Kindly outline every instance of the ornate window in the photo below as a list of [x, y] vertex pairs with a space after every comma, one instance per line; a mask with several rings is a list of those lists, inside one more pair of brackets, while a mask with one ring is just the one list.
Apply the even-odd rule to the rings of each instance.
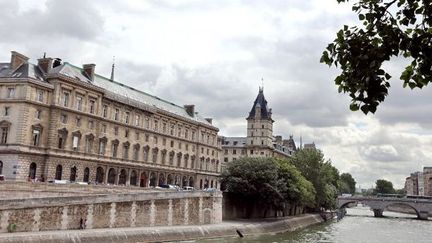
[[123, 159], [128, 159], [129, 157], [129, 151], [130, 143], [128, 142], [124, 142], [123, 145]]
[[129, 120], [130, 114], [129, 112], [125, 112], [125, 123], [128, 124], [129, 124]]
[[81, 133], [80, 131], [76, 131], [72, 133], [72, 149], [76, 151], [80, 150], [79, 149], [80, 141], [81, 137]]
[[58, 140], [57, 147], [60, 149], [64, 149], [65, 146], [68, 133], [68, 130], [65, 128], [61, 129], [59, 129], [58, 132]]
[[8, 141], [9, 130], [11, 125], [11, 123], [7, 121], [4, 121], [0, 122], [0, 131], [1, 135], [0, 140], [0, 144], [6, 144]]
[[133, 159], [137, 161], [138, 159], [139, 161], [139, 154], [140, 146], [139, 144], [135, 144], [133, 148]]
[[92, 99], [90, 99], [89, 102], [89, 113], [93, 114], [95, 113], [96, 105], [96, 101]]
[[153, 148], [152, 151], [152, 162], [155, 163], [157, 162], [158, 154], [158, 148]]
[[61, 180], [62, 178], [62, 165], [57, 165], [56, 169], [55, 178], [57, 180]]
[[88, 153], [92, 153], [93, 149], [94, 135], [92, 134], [88, 134], [87, 136], [86, 134], [85, 143], [85, 152]]
[[7, 90], [7, 98], [14, 98], [15, 96], [15, 88], [13, 87], [8, 87]]
[[79, 95], [77, 95], [76, 100], [76, 109], [80, 111], [82, 110], [83, 97]]
[[84, 182], [89, 182], [90, 170], [87, 166], [84, 170], [83, 181]]
[[149, 156], [149, 146], [145, 146], [143, 149], [143, 160], [146, 162], [148, 162]]
[[116, 158], [117, 157], [118, 149], [119, 141], [117, 140], [113, 140], [112, 143], [112, 157]]
[[178, 153], [177, 156], [177, 167], [181, 167], [181, 163], [182, 153]]
[[69, 105], [69, 99], [70, 95], [69, 91], [63, 91], [62, 104], [63, 106], [68, 107]]
[[169, 165], [173, 165], [174, 163], [174, 158], [175, 152], [173, 151], [172, 150], [169, 154]]
[[108, 106], [107, 105], [103, 105], [103, 109], [102, 114], [104, 118], [106, 118], [108, 113]]
[[99, 147], [98, 154], [101, 155], [105, 155], [106, 146], [107, 142], [107, 138], [105, 137], [101, 137], [103, 138], [99, 138]]

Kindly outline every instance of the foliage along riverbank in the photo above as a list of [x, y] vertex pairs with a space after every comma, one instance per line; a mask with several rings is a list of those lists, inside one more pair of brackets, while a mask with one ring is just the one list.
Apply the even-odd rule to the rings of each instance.
[[[225, 190], [245, 202], [250, 204], [251, 209], [255, 205], [259, 205], [265, 216], [274, 216], [278, 215], [285, 216], [290, 212], [293, 207], [300, 207], [304, 208], [304, 212], [315, 212], [336, 208], [336, 198], [341, 193], [353, 193], [355, 189], [355, 182], [351, 175], [347, 173], [341, 175], [338, 170], [332, 164], [330, 160], [325, 160], [322, 151], [315, 149], [304, 149], [296, 152], [293, 156], [286, 160], [274, 158], [243, 158], [229, 163], [222, 174], [222, 184]], [[266, 211], [276, 211], [275, 215], [267, 215]]]

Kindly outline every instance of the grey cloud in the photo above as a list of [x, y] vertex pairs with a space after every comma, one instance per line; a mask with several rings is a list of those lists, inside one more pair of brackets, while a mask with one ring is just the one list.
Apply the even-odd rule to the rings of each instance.
[[103, 19], [94, 5], [89, 1], [80, 0], [76, 1], [68, 0], [48, 0], [46, 3], [46, 10], [43, 11], [34, 9], [23, 12], [19, 12], [19, 6], [17, 1], [6, 1], [4, 0], [0, 2], [0, 14], [2, 18], [0, 22], [0, 29], [8, 35], [2, 35], [2, 41], [15, 42], [26, 42], [35, 40], [38, 41], [41, 39], [53, 45], [57, 45], [62, 40], [55, 37], [65, 37], [87, 41], [95, 39], [103, 30]]

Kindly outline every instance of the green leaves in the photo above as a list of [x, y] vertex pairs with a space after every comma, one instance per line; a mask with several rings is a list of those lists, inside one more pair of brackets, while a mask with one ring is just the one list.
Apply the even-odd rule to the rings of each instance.
[[[388, 94], [389, 82], [392, 76], [383, 68], [383, 63], [401, 55], [412, 60], [411, 65], [405, 68], [399, 78], [404, 81], [404, 87], [421, 88], [429, 84], [432, 79], [432, 4], [427, 4], [419, 0], [358, 0], [353, 5], [352, 10], [357, 13], [359, 20], [363, 25], [350, 27], [345, 25], [337, 33], [333, 42], [328, 45], [319, 62], [340, 68], [341, 72], [334, 81], [338, 88], [338, 92], [348, 93], [351, 98], [350, 110], [355, 111], [361, 110], [365, 114], [376, 112], [377, 108]], [[348, 1], [336, 0], [340, 3]], [[418, 15], [423, 17], [418, 19]]]

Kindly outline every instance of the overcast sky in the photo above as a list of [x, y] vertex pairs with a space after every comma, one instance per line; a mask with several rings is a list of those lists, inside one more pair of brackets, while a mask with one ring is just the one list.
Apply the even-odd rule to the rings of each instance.
[[11, 49], [25, 54], [34, 62], [46, 52], [48, 56], [57, 57], [79, 66], [85, 63], [96, 63], [96, 73], [109, 77], [113, 56], [116, 63], [116, 80], [181, 105], [186, 104], [195, 104], [198, 111], [205, 117], [212, 117], [222, 136], [246, 136], [246, 117], [258, 92], [258, 87], [264, 77], [264, 93], [273, 111], [275, 135], [287, 137], [292, 134], [298, 143], [301, 135], [304, 142], [314, 142], [341, 172], [350, 172], [363, 189], [372, 187], [377, 179], [384, 178], [392, 181], [400, 189], [410, 172], [421, 170], [423, 166], [431, 166], [432, 124], [431, 87], [413, 91], [402, 89], [402, 82], [398, 78], [405, 63], [399, 60], [386, 65], [394, 77], [390, 95], [378, 109], [377, 114], [367, 116], [349, 111], [349, 99], [347, 95], [339, 94], [333, 80], [339, 71], [319, 63], [319, 58], [325, 46], [335, 38], [335, 33], [345, 24], [357, 23], [350, 4], [338, 5], [336, 0], [216, 0], [199, 1], [195, 0], [110, 1], [58, 0], [28, 0], [22, 1], [0, 0], [0, 62], [9, 61]]

